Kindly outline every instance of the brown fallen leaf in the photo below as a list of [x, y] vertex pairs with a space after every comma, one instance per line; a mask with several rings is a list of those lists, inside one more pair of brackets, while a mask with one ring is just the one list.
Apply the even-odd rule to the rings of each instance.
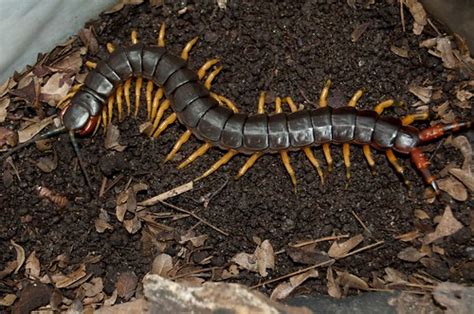
[[439, 239], [453, 234], [464, 227], [453, 215], [451, 208], [447, 206], [438, 225], [436, 227], [435, 231], [426, 235], [423, 240], [425, 244], [429, 244]]
[[173, 267], [172, 257], [170, 255], [166, 254], [158, 254], [160, 255], [156, 256], [152, 264], [152, 268], [150, 273], [153, 274], [159, 275], [162, 277], [168, 278], [168, 273]]
[[15, 294], [5, 294], [0, 300], [0, 306], [9, 307], [14, 303], [17, 297]]
[[326, 275], [327, 281], [328, 294], [332, 297], [338, 299], [342, 297], [342, 292], [338, 284], [335, 282], [333, 270], [330, 266], [327, 271], [327, 277]]
[[101, 208], [100, 211], [99, 216], [95, 221], [95, 226], [96, 230], [98, 233], [102, 233], [106, 231], [107, 230], [113, 230], [113, 226], [108, 222], [110, 222], [110, 218], [108, 212], [105, 210]]
[[369, 22], [365, 22], [365, 23], [359, 25], [355, 27], [355, 28], [351, 34], [351, 41], [353, 42], [357, 42], [363, 34], [367, 29], [370, 24]]
[[409, 87], [409, 91], [422, 101], [422, 102], [426, 104], [429, 102], [430, 102], [433, 92], [433, 88], [434, 87], [430, 86], [425, 87], [412, 85], [412, 86]]
[[309, 245], [305, 246], [299, 247], [294, 247], [290, 246], [285, 250], [286, 252], [294, 262], [309, 265], [313, 265], [325, 262], [331, 259], [326, 252], [315, 249], [316, 245]]
[[32, 124], [24, 129], [18, 131], [18, 139], [19, 143], [22, 143], [30, 139], [34, 136], [38, 134], [40, 132], [46, 127], [53, 122], [54, 116], [51, 116], [44, 119], [39, 122]]
[[50, 173], [54, 171], [57, 168], [58, 164], [58, 159], [56, 154], [54, 154], [53, 158], [49, 157], [42, 157], [37, 160], [36, 165], [42, 172], [46, 173]]
[[436, 49], [440, 54], [440, 56], [443, 62], [443, 66], [449, 69], [453, 69], [456, 68], [459, 62], [455, 55], [453, 51], [452, 46], [451, 40], [447, 37], [442, 37], [437, 39]]
[[80, 39], [83, 43], [88, 49], [91, 54], [94, 55], [98, 52], [98, 48], [99, 48], [97, 40], [91, 27], [87, 28], [85, 28], [80, 30], [78, 34]]
[[56, 71], [60, 72], [64, 72], [72, 74], [74, 74], [78, 73], [81, 69], [83, 61], [81, 55], [81, 51], [79, 50], [75, 50], [57, 62], [56, 62], [50, 67], [52, 68]]
[[339, 258], [345, 255], [350, 251], [361, 243], [364, 239], [362, 235], [358, 234], [358, 235], [354, 236], [347, 240], [341, 243], [337, 242], [339, 241], [334, 241], [331, 246], [328, 252], [328, 255], [333, 258]]
[[25, 261], [25, 251], [22, 246], [19, 245], [12, 240], [10, 240], [10, 243], [14, 248], [16, 252], [16, 263], [17, 263], [16, 267], [14, 271], [14, 274], [17, 274], [19, 270], [22, 266]]
[[350, 288], [362, 290], [367, 290], [369, 287], [367, 282], [359, 277], [350, 273], [346, 271], [340, 272], [336, 271], [337, 276], [336, 281], [336, 282], [346, 290]]
[[10, 99], [9, 97], [5, 97], [0, 99], [0, 123], [4, 122], [7, 116], [7, 107], [8, 107], [10, 103]]
[[7, 128], [1, 127], [0, 128], [0, 148], [4, 146], [6, 144], [11, 147], [13, 147], [17, 145], [18, 141], [18, 137], [17, 133]]
[[190, 231], [189, 231], [184, 235], [182, 235], [180, 240], [180, 244], [183, 244], [189, 241], [190, 242], [192, 243], [193, 247], [197, 248], [203, 246], [205, 242], [208, 238], [208, 235], [202, 235], [196, 236], [192, 230]]
[[144, 0], [119, 0], [115, 5], [108, 10], [103, 13], [105, 14], [109, 14], [122, 10], [125, 5], [137, 5], [143, 3]]
[[414, 20], [413, 25], [413, 31], [415, 35], [420, 35], [422, 32], [424, 27], [427, 23], [427, 15], [421, 3], [417, 0], [405, 0], [403, 3], [407, 6]]
[[240, 273], [237, 265], [233, 264], [231, 264], [228, 268], [223, 270], [221, 276], [222, 279], [225, 280], [230, 278], [234, 278], [238, 277]]
[[466, 201], [468, 198], [468, 193], [466, 189], [463, 184], [459, 181], [452, 177], [448, 177], [446, 178], [437, 180], [438, 185], [439, 189], [440, 189], [446, 192], [454, 199], [458, 201]]
[[390, 48], [391, 51], [398, 56], [405, 58], [407, 58], [409, 57], [409, 53], [407, 49], [398, 47], [393, 45], [391, 45]]
[[130, 299], [133, 295], [135, 291], [138, 282], [138, 278], [135, 274], [134, 272], [125, 272], [120, 274], [118, 278], [115, 286], [116, 286], [118, 296], [126, 300]]
[[36, 254], [34, 250], [29, 256], [26, 261], [25, 268], [25, 276], [33, 280], [35, 280], [40, 277], [41, 268], [39, 259], [36, 256]]
[[272, 292], [270, 299], [275, 300], [280, 300], [285, 298], [289, 296], [293, 290], [310, 278], [317, 278], [319, 275], [318, 270], [312, 269], [303, 273], [290, 277], [289, 282], [284, 282], [278, 285]]
[[243, 268], [253, 272], [257, 272], [263, 277], [267, 276], [267, 268], [274, 269], [274, 254], [273, 249], [269, 241], [265, 240], [258, 246], [253, 254], [243, 253], [238, 253], [230, 260]]
[[395, 269], [390, 267], [387, 267], [384, 269], [386, 274], [384, 277], [384, 280], [385, 282], [398, 284], [407, 282], [407, 276]]
[[117, 289], [115, 289], [110, 297], [105, 299], [104, 302], [104, 307], [110, 306], [114, 305], [117, 299], [118, 293], [117, 294]]
[[420, 232], [418, 230], [414, 230], [414, 231], [407, 232], [407, 233], [395, 236], [395, 240], [396, 239], [400, 240], [404, 242], [408, 242], [412, 241], [417, 238], [421, 236]]
[[398, 253], [397, 257], [402, 260], [410, 262], [416, 262], [422, 258], [423, 257], [427, 255], [427, 253], [421, 252], [415, 248], [413, 247], [407, 247]]
[[10, 91], [11, 89], [17, 85], [17, 83], [12, 77], [9, 78], [0, 84], [0, 98], [6, 95], [6, 93]]
[[114, 124], [109, 124], [107, 127], [106, 134], [104, 142], [104, 147], [109, 150], [115, 150], [121, 152], [125, 150], [126, 146], [120, 145], [119, 140], [120, 136], [120, 132], [117, 126], [113, 125]]
[[472, 192], [474, 192], [474, 176], [469, 170], [469, 172], [462, 169], [457, 168], [453, 168], [449, 170], [449, 173], [455, 177], [460, 181]]
[[134, 234], [138, 232], [142, 227], [142, 224], [138, 217], [136, 215], [131, 219], [125, 220], [123, 221], [123, 225], [129, 234]]
[[429, 219], [430, 218], [428, 214], [425, 211], [421, 209], [415, 209], [414, 213], [416, 218], [417, 218], [421, 220]]
[[95, 277], [90, 280], [90, 282], [86, 282], [81, 285], [79, 289], [81, 295], [91, 298], [101, 293], [102, 292], [104, 287], [102, 278], [98, 277]]
[[461, 151], [462, 154], [464, 158], [462, 169], [470, 173], [472, 172], [471, 165], [472, 167], [473, 157], [473, 153], [472, 148], [469, 141], [466, 136], [456, 136], [452, 141], [452, 145]]
[[70, 90], [72, 85], [73, 85], [74, 77], [67, 73], [61, 72], [57, 72], [51, 76], [48, 80], [41, 88], [41, 92], [39, 97], [40, 101], [48, 103], [50, 106], [55, 107], [60, 101], [64, 99]]
[[85, 264], [81, 264], [78, 269], [66, 275], [60, 273], [56, 274], [53, 274], [51, 277], [56, 288], [60, 289], [61, 288], [66, 288], [83, 278], [87, 275], [86, 270], [86, 266]]

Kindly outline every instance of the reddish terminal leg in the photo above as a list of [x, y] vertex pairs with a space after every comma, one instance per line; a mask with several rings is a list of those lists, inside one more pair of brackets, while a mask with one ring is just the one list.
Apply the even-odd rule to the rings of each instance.
[[426, 129], [420, 131], [419, 137], [422, 142], [426, 142], [442, 137], [445, 133], [450, 132], [455, 132], [461, 129], [468, 129], [472, 127], [472, 121], [467, 122], [455, 122], [448, 124], [438, 124], [430, 127]]
[[411, 152], [411, 158], [416, 168], [418, 169], [422, 176], [424, 180], [427, 184], [431, 185], [435, 192], [438, 194], [439, 192], [438, 186], [437, 186], [435, 178], [430, 172], [428, 167], [430, 163], [422, 151], [418, 148], [414, 148]]

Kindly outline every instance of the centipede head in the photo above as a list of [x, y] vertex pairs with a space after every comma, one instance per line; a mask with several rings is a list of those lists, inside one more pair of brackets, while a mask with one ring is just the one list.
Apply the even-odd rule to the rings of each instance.
[[96, 127], [99, 120], [99, 116], [92, 116], [87, 109], [80, 105], [81, 104], [72, 106], [69, 104], [63, 108], [60, 115], [64, 126], [69, 130], [71, 130], [81, 136], [87, 135], [93, 132]]

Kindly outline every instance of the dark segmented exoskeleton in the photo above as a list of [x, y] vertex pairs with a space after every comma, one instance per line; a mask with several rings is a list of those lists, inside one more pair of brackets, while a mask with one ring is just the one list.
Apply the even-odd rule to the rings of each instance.
[[[134, 43], [131, 47], [115, 49], [108, 59], [99, 62], [88, 74], [83, 85], [72, 97], [69, 105], [63, 110], [62, 119], [65, 129], [82, 134], [86, 134], [96, 129], [101, 119], [105, 122], [104, 113], [109, 102], [109, 114], [111, 99], [117, 88], [133, 77], [144, 78], [162, 88], [167, 99], [158, 110], [162, 112], [170, 106], [174, 112], [159, 125], [156, 119], [150, 134], [156, 137], [170, 124], [177, 120], [188, 129], [165, 159], [169, 161], [192, 134], [206, 143], [178, 166], [184, 167], [206, 152], [210, 147], [215, 146], [228, 152], [199, 178], [204, 177], [212, 173], [238, 153], [252, 154], [237, 176], [242, 176], [260, 156], [266, 153], [279, 153], [295, 187], [296, 179], [287, 154], [288, 150], [302, 150], [317, 170], [322, 180], [324, 176], [310, 146], [321, 145], [330, 170], [333, 166], [329, 147], [331, 143], [342, 144], [347, 177], [349, 178], [350, 156], [349, 144], [363, 144], [364, 155], [372, 169], [374, 165], [370, 147], [386, 152], [388, 158], [399, 174], [403, 175], [403, 169], [398, 163], [393, 151], [409, 155], [426, 182], [438, 191], [434, 177], [428, 171], [429, 162], [418, 146], [423, 143], [438, 138], [446, 132], [471, 127], [472, 121], [447, 124], [440, 124], [421, 130], [409, 125], [415, 120], [428, 118], [426, 114], [417, 114], [409, 115], [402, 119], [381, 116], [382, 110], [395, 104], [392, 99], [380, 103], [372, 110], [357, 110], [355, 106], [362, 94], [360, 90], [355, 93], [346, 107], [330, 108], [327, 103], [330, 81], [326, 83], [320, 97], [319, 108], [298, 110], [290, 97], [283, 99], [291, 109], [291, 113], [281, 112], [281, 98], [276, 98], [276, 113], [268, 114], [264, 111], [265, 93], [260, 94], [257, 114], [244, 114], [239, 112], [230, 100], [209, 91], [211, 81], [201, 82], [202, 75], [198, 75], [187, 67], [186, 58], [177, 57], [169, 53], [161, 46], [146, 46], [140, 43]], [[148, 111], [157, 111], [147, 107]]]

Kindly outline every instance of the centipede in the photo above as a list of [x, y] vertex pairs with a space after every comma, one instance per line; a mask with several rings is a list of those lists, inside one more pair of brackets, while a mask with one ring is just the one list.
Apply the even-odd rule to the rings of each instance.
[[[347, 180], [351, 177], [350, 144], [362, 146], [363, 153], [371, 170], [375, 167], [372, 150], [382, 151], [406, 185], [410, 185], [396, 154], [409, 155], [414, 166], [427, 184], [439, 193], [435, 178], [429, 170], [429, 161], [422, 150], [421, 145], [439, 138], [447, 133], [472, 128], [472, 121], [455, 122], [447, 124], [436, 124], [421, 130], [411, 125], [414, 121], [428, 119], [428, 113], [413, 113], [402, 118], [382, 116], [383, 111], [397, 103], [390, 98], [376, 105], [373, 110], [361, 110], [357, 108], [357, 103], [364, 93], [359, 89], [344, 107], [333, 108], [327, 103], [331, 81], [327, 80], [321, 92], [318, 108], [302, 108], [297, 106], [291, 97], [276, 97], [273, 113], [265, 111], [265, 92], [260, 93], [256, 114], [241, 113], [235, 104], [224, 96], [211, 91], [212, 81], [222, 68], [217, 59], [208, 60], [198, 71], [191, 70], [187, 64], [190, 51], [199, 38], [194, 38], [186, 44], [180, 56], [175, 56], [165, 49], [165, 27], [162, 23], [156, 45], [145, 45], [138, 41], [137, 33], [132, 31], [130, 47], [118, 47], [108, 44], [109, 57], [96, 63], [88, 62], [90, 69], [83, 84], [73, 89], [65, 99], [61, 115], [62, 126], [39, 135], [12, 149], [5, 155], [9, 155], [18, 149], [35, 141], [68, 132], [89, 186], [86, 168], [82, 164], [75, 136], [86, 136], [111, 122], [115, 106], [120, 121], [124, 115], [138, 114], [143, 86], [146, 79], [146, 94], [147, 120], [151, 123], [147, 134], [156, 139], [173, 123], [178, 122], [186, 128], [164, 160], [170, 162], [192, 135], [204, 143], [199, 148], [179, 164], [177, 168], [184, 168], [203, 155], [212, 147], [217, 147], [226, 153], [196, 180], [209, 176], [237, 155], [242, 154], [250, 156], [234, 178], [241, 178], [263, 154], [278, 154], [295, 188], [297, 179], [288, 154], [289, 151], [302, 151], [313, 166], [324, 184], [324, 174], [320, 162], [314, 154], [314, 148], [322, 148], [329, 172], [334, 168], [331, 153], [331, 144], [341, 145]], [[135, 107], [133, 113], [130, 96], [131, 82], [135, 79]], [[283, 111], [284, 104], [288, 106], [290, 112]], [[172, 111], [165, 119], [164, 116], [168, 111]]]

